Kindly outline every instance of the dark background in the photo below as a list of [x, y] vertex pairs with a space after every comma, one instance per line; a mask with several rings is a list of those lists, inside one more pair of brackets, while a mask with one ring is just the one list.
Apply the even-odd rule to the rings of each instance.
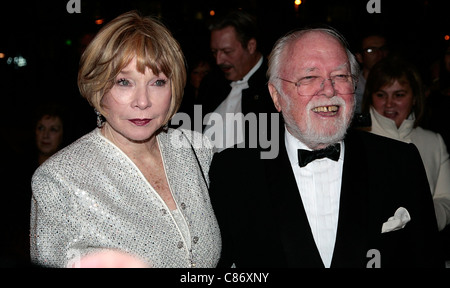
[[[2, 121], [0, 136], [0, 150], [3, 154], [0, 170], [3, 196], [0, 202], [0, 217], [3, 221], [0, 225], [4, 234], [0, 238], [0, 267], [18, 266], [27, 259], [28, 231], [29, 211], [30, 188], [31, 168], [35, 155], [27, 158], [34, 141], [33, 113], [38, 105], [47, 102], [58, 102], [67, 106], [67, 111], [65, 127], [70, 126], [73, 140], [92, 130], [97, 125], [94, 111], [80, 95], [76, 84], [79, 59], [84, 48], [104, 24], [96, 24], [96, 19], [106, 23], [125, 11], [137, 9], [144, 15], [154, 15], [164, 22], [181, 44], [188, 61], [196, 54], [209, 54], [209, 34], [207, 27], [215, 17], [230, 10], [240, 8], [252, 13], [257, 17], [262, 37], [259, 43], [266, 56], [278, 38], [293, 29], [315, 24], [326, 24], [339, 30], [347, 38], [353, 51], [361, 34], [376, 29], [386, 34], [391, 42], [391, 48], [413, 61], [419, 68], [425, 81], [429, 80], [430, 66], [442, 57], [445, 44], [450, 42], [444, 40], [444, 35], [450, 35], [450, 0], [381, 0], [381, 14], [368, 14], [366, 7], [369, 0], [350, 1], [346, 0], [306, 0], [295, 10], [294, 0], [259, 1], [255, 0], [124, 0], [120, 1], [90, 0], [78, 0], [81, 5], [81, 13], [69, 14], [66, 8], [68, 0], [40, 0], [29, 1], [17, 0], [0, 2], [0, 114]], [[446, 115], [447, 105], [442, 105], [445, 112], [441, 115]], [[212, 9], [216, 16], [208, 14]]]
[[[0, 53], [4, 53], [4, 58], [0, 58], [0, 89], [2, 114], [4, 121], [3, 136], [11, 147], [19, 152], [32, 137], [31, 118], [32, 111], [38, 104], [48, 101], [59, 101], [69, 106], [69, 115], [76, 129], [76, 137], [95, 128], [95, 116], [93, 111], [79, 94], [76, 82], [79, 57], [88, 40], [105, 24], [99, 25], [94, 22], [100, 18], [106, 23], [125, 11], [136, 9], [145, 15], [153, 15], [159, 17], [169, 28], [180, 42], [188, 60], [194, 53], [209, 53], [209, 34], [206, 28], [213, 18], [231, 9], [240, 8], [257, 15], [262, 37], [260, 42], [263, 53], [268, 54], [275, 40], [290, 30], [312, 24], [323, 23], [334, 27], [341, 31], [354, 49], [361, 33], [376, 28], [387, 34], [392, 42], [392, 46], [417, 64], [427, 79], [429, 66], [438, 59], [445, 41], [443, 36], [450, 35], [449, 1], [383, 0], [378, 1], [381, 5], [381, 13], [368, 14], [366, 7], [368, 0], [351, 1], [347, 0], [306, 0], [295, 10], [294, 0], [261, 1], [251, 0], [185, 0], [125, 0], [121, 1], [79, 0], [82, 12], [70, 14], [66, 9], [67, 0], [19, 1], [2, 2], [0, 20], [1, 33], [0, 40]], [[21, 67], [15, 65], [13, 59], [22, 56], [28, 65]], [[210, 16], [210, 10], [216, 11], [216, 16]]]

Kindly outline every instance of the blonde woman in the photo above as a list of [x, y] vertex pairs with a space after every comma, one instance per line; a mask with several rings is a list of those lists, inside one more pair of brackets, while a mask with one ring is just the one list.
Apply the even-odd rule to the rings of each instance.
[[[118, 257], [129, 256], [139, 261], [129, 265], [142, 267], [215, 267], [219, 259], [221, 247], [220, 233], [208, 196], [209, 181], [207, 175], [212, 155], [211, 145], [199, 134], [189, 131], [168, 129], [166, 125], [180, 105], [186, 80], [184, 57], [179, 45], [168, 30], [158, 21], [132, 11], [119, 16], [104, 27], [93, 40], [82, 55], [78, 78], [78, 84], [81, 94], [96, 110], [98, 117], [98, 128], [79, 139], [46, 161], [34, 174], [32, 183], [31, 242], [31, 259], [38, 265], [53, 267], [82, 267], [84, 259], [107, 254], [112, 260], [115, 252]], [[110, 263], [102, 266], [115, 266]]]

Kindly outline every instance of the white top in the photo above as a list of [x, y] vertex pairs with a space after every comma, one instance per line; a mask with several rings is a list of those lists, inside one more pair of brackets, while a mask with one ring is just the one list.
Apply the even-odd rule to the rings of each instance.
[[[75, 259], [102, 249], [116, 249], [130, 253], [140, 258], [152, 267], [159, 268], [216, 267], [220, 256], [221, 246], [220, 231], [211, 205], [208, 190], [209, 181], [207, 172], [213, 155], [212, 147], [207, 138], [196, 132], [170, 129], [166, 132], [161, 132], [157, 137], [170, 190], [177, 205], [177, 212], [172, 213], [168, 207], [130, 158], [121, 150], [101, 134], [97, 128], [60, 151], [49, 159], [37, 169], [32, 179], [32, 197], [30, 238], [31, 242], [31, 260], [38, 265], [53, 267], [65, 267]], [[198, 161], [191, 146], [189, 142], [193, 144]]]
[[213, 113], [206, 114], [204, 122], [209, 126], [205, 127], [204, 133], [212, 142], [214, 146], [214, 152], [220, 152], [237, 144], [244, 142], [244, 116], [242, 113], [242, 90], [249, 88], [248, 83], [249, 78], [259, 69], [263, 62], [263, 56], [257, 63], [246, 75], [242, 80], [234, 81], [230, 83], [232, 89], [227, 97], [216, 109]]
[[286, 128], [285, 138], [287, 153], [293, 170], [299, 191], [316, 245], [326, 268], [330, 267], [332, 259], [336, 237], [339, 211], [340, 189], [341, 189], [344, 147], [342, 142], [339, 161], [334, 161], [328, 158], [318, 159], [310, 163], [304, 167], [299, 167], [297, 150], [302, 149], [311, 150], [288, 132]]
[[183, 237], [188, 249], [191, 250], [191, 238], [188, 225], [187, 224], [184, 217], [183, 216], [179, 209], [176, 209], [171, 211], [173, 217]]
[[439, 230], [444, 229], [446, 225], [450, 224], [450, 162], [447, 148], [440, 134], [418, 127], [414, 128], [415, 117], [412, 113], [409, 118], [404, 120], [398, 129], [393, 120], [380, 115], [372, 106], [370, 110], [372, 125], [371, 132], [380, 135], [408, 143], [413, 143], [418, 149], [424, 165], [434, 202], [435, 209]]

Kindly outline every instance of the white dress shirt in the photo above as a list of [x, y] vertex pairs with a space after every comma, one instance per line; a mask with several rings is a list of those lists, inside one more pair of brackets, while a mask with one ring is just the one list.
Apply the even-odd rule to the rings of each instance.
[[220, 152], [237, 144], [244, 142], [244, 116], [242, 113], [242, 90], [249, 88], [247, 81], [259, 68], [264, 60], [262, 56], [257, 63], [246, 75], [242, 80], [234, 81], [230, 83], [232, 89], [227, 97], [216, 109], [213, 113], [206, 115], [205, 122], [208, 126], [205, 127], [204, 134], [209, 138], [210, 138], [214, 146], [214, 152]]
[[285, 139], [287, 152], [293, 171], [313, 236], [323, 262], [326, 268], [330, 268], [336, 237], [339, 209], [340, 196], [344, 149], [343, 142], [341, 142], [341, 149], [339, 161], [334, 161], [328, 158], [318, 159], [310, 163], [304, 167], [299, 166], [297, 149], [301, 149], [312, 150], [288, 132], [286, 128]]

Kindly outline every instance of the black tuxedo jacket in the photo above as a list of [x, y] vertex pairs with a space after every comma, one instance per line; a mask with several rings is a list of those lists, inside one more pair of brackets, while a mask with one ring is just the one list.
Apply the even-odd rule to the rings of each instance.
[[[431, 195], [423, 165], [416, 147], [412, 144], [407, 144], [361, 131], [350, 131], [345, 139], [345, 151], [337, 234], [331, 267], [374, 267], [376, 260], [381, 268], [405, 267], [444, 267], [439, 246], [438, 232]], [[279, 155], [274, 159], [260, 159], [260, 152], [256, 149], [228, 149], [214, 156], [210, 171], [210, 187], [211, 199], [221, 230], [223, 241], [222, 257], [219, 267], [229, 267], [233, 262], [238, 267], [324, 267], [310, 228], [284, 144], [284, 129], [281, 129]], [[388, 220], [400, 206], [406, 208], [410, 214], [412, 220], [402, 229], [381, 234], [382, 224]]]

